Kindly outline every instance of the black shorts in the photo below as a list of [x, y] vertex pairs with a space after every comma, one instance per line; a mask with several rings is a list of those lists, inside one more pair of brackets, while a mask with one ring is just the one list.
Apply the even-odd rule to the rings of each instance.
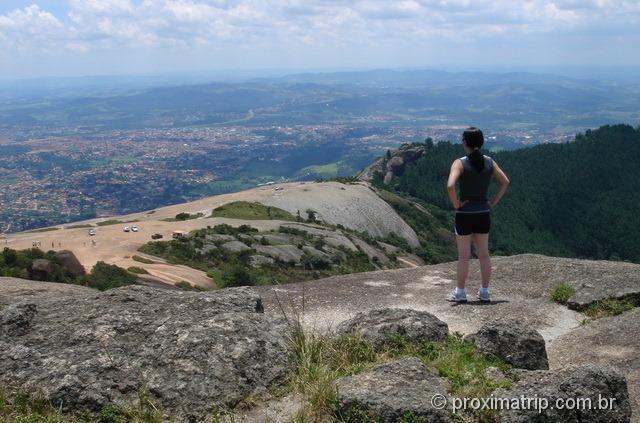
[[456, 235], [469, 235], [473, 233], [481, 233], [479, 234], [489, 233], [491, 221], [490, 218], [490, 211], [485, 212], [473, 213], [455, 213], [455, 224], [454, 228]]

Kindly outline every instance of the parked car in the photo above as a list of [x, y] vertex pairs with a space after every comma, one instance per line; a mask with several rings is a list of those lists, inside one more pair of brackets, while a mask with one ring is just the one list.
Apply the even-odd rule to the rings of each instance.
[[138, 227], [134, 225], [134, 226], [131, 227], [131, 231], [134, 232], [138, 232], [139, 230], [139, 228]]
[[124, 232], [130, 232], [130, 228], [127, 226], [126, 225], [123, 229]]
[[88, 232], [89, 236], [95, 236], [96, 234], [96, 233], [95, 229], [90, 229]]
[[163, 235], [158, 233], [156, 233], [152, 235], [151, 238], [154, 239], [154, 240], [163, 238]]

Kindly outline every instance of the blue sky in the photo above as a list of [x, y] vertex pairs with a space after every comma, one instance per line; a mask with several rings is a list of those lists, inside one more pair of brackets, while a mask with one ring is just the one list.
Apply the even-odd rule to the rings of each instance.
[[515, 67], [519, 68], [566, 65], [640, 65], [640, 1], [635, 0], [335, 0], [135, 0], [2, 0], [0, 4], [0, 78], [198, 71], [228, 69], [310, 69], [430, 67], [476, 68], [491, 67]]

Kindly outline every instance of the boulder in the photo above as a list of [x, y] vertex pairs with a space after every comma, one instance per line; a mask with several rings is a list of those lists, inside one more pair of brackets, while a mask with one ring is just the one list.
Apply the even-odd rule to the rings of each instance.
[[97, 411], [109, 404], [134, 404], [137, 400], [139, 390], [144, 389], [154, 405], [163, 411], [164, 420], [197, 422], [210, 420], [211, 409], [233, 406], [248, 396], [258, 397], [287, 374], [290, 364], [285, 335], [286, 326], [283, 321], [262, 312], [262, 304], [259, 296], [247, 288], [235, 288], [209, 292], [170, 291], [140, 286], [130, 286], [102, 292], [39, 301], [36, 309], [30, 305], [9, 306], [2, 310], [2, 335], [0, 339], [0, 384], [23, 387], [26, 391], [42, 391], [55, 406], [67, 411], [90, 410]]
[[[553, 422], [580, 423], [623, 423], [631, 421], [631, 410], [625, 377], [615, 368], [588, 365], [579, 367], [573, 367], [554, 372], [544, 371], [519, 371], [520, 380], [508, 389], [500, 389], [494, 392], [495, 397], [516, 401], [522, 398], [536, 400], [540, 407], [513, 404], [510, 410], [499, 410], [499, 422], [504, 423]], [[545, 407], [546, 402], [549, 406]]]
[[386, 167], [387, 171], [391, 172], [395, 175], [401, 175], [403, 172], [405, 164], [405, 162], [402, 156], [395, 156], [388, 160]]
[[376, 347], [384, 344], [390, 336], [398, 335], [415, 342], [430, 341], [437, 341], [445, 339], [448, 334], [448, 325], [426, 311], [419, 311], [411, 309], [385, 308], [376, 309], [361, 313], [342, 323], [337, 328], [337, 332], [343, 334], [359, 332]]
[[261, 245], [255, 245], [254, 247], [256, 251], [264, 255], [279, 259], [285, 262], [292, 262], [299, 263], [301, 258], [304, 252], [296, 246], [290, 245], [265, 246]]
[[250, 265], [254, 267], [258, 267], [264, 265], [269, 265], [274, 263], [274, 261], [272, 258], [263, 256], [261, 255], [254, 255], [250, 256]]
[[518, 320], [505, 320], [490, 321], [481, 326], [477, 333], [470, 335], [468, 338], [474, 341], [479, 351], [496, 356], [515, 367], [530, 370], [549, 369], [548, 360], [544, 339], [539, 332]]
[[234, 253], [239, 253], [239, 252], [251, 250], [251, 247], [248, 246], [244, 243], [240, 241], [235, 240], [233, 241], [226, 242], [220, 246], [227, 251]]
[[29, 274], [30, 278], [37, 281], [45, 281], [49, 280], [53, 269], [52, 265], [50, 261], [46, 259], [37, 259], [33, 261]]
[[450, 412], [445, 409], [435, 409], [432, 404], [432, 398], [437, 394], [448, 400], [447, 382], [432, 372], [417, 357], [407, 357], [383, 364], [357, 375], [341, 378], [336, 381], [337, 398], [336, 411], [337, 417], [342, 421], [365, 421], [388, 422], [409, 421], [448, 422], [453, 421]]
[[86, 274], [86, 271], [84, 267], [77, 258], [74, 253], [68, 250], [62, 250], [55, 252], [55, 258], [64, 266], [75, 276], [78, 277]]

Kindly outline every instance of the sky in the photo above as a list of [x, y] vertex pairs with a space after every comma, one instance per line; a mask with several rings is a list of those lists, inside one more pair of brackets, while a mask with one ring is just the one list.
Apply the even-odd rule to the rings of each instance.
[[501, 67], [524, 69], [545, 66], [640, 66], [640, 0], [320, 0], [9, 0], [0, 0], [0, 79], [15, 79], [36, 77], [274, 69], [295, 70], [391, 68], [437, 68], [474, 69]]

